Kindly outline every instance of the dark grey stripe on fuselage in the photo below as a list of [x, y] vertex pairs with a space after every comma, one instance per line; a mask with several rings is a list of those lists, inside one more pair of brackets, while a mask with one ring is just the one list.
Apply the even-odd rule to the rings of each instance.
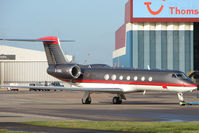
[[[126, 81], [142, 82], [148, 82], [165, 83], [170, 83], [179, 84], [183, 84], [184, 80], [183, 81], [176, 78], [172, 78], [172, 74], [181, 73], [183, 72], [177, 71], [170, 71], [152, 70], [145, 70], [127, 69], [119, 69], [105, 68], [107, 69], [101, 68], [95, 68], [91, 69], [84, 69], [83, 71], [83, 75], [82, 79], [85, 80], [101, 80], [101, 81], [105, 80], [104, 76], [107, 74], [109, 75], [109, 79], [108, 80], [112, 81], [112, 78], [110, 78], [114, 75], [116, 75], [116, 80], [113, 81]], [[123, 76], [123, 79], [121, 80], [118, 78], [121, 76]], [[142, 76], [143, 77], [146, 79], [143, 81], [141, 80]], [[130, 76], [130, 80], [127, 80], [127, 77]], [[152, 81], [149, 81], [149, 78], [152, 77]], [[137, 80], [135, 81], [134, 78], [135, 77], [137, 77]]]

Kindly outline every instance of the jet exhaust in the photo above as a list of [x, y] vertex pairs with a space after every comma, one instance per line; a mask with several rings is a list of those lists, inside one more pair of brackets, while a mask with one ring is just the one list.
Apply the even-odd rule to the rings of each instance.
[[49, 74], [55, 77], [61, 77], [59, 78], [70, 80], [79, 78], [79, 77], [81, 74], [81, 70], [79, 66], [75, 64], [66, 64], [64, 65], [52, 65], [48, 67], [47, 72]]

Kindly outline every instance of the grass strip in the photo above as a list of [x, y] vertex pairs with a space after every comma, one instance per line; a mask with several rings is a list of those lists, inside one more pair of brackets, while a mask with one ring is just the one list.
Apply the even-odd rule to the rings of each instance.
[[96, 121], [98, 122], [90, 121], [39, 121], [37, 122], [25, 122], [24, 124], [36, 125], [43, 126], [53, 127], [68, 128], [88, 129], [102, 130], [121, 131], [131, 132], [138, 133], [199, 133], [199, 122], [133, 122], [113, 121]]
[[32, 133], [34, 132], [29, 132], [17, 131], [11, 131], [4, 129], [0, 129], [0, 133]]

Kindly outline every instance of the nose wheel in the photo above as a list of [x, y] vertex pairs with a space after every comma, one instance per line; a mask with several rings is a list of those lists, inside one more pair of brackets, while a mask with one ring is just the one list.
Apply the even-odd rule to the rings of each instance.
[[185, 106], [185, 102], [184, 101], [180, 101], [179, 104], [181, 106]]
[[121, 104], [122, 103], [122, 99], [121, 98], [116, 96], [117, 97], [113, 97], [113, 101], [112, 99], [113, 104]]

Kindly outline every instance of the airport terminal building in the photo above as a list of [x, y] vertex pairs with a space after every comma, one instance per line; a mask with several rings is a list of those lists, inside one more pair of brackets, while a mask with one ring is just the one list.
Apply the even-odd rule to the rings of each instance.
[[131, 67], [135, 68], [144, 69], [148, 68], [148, 66], [152, 69], [171, 69], [178, 70], [182, 71], [186, 73], [192, 70], [199, 69], [199, 22], [199, 1], [195, 0], [188, 0], [190, 1], [182, 0], [174, 0], [170, 1], [166, 0], [140, 0], [138, 1], [134, 0], [130, 0], [126, 3], [125, 10], [125, 21], [123, 25], [116, 31], [115, 36], [115, 49], [113, 52], [113, 66], [118, 67]]

